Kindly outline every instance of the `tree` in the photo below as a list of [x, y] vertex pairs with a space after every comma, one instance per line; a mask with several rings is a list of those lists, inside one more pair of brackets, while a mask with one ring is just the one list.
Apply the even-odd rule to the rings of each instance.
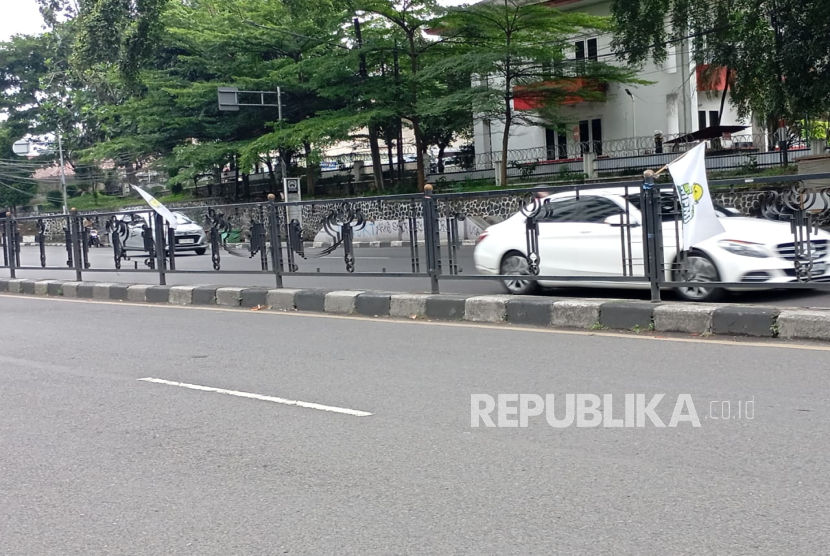
[[[612, 82], [635, 83], [631, 70], [597, 61], [568, 59], [566, 52], [573, 47], [569, 37], [582, 33], [610, 30], [610, 20], [578, 12], [562, 12], [545, 4], [529, 3], [519, 0], [499, 0], [451, 10], [440, 24], [436, 32], [458, 46], [453, 54], [431, 68], [431, 75], [459, 74], [475, 76], [476, 86], [456, 92], [438, 100], [436, 106], [447, 108], [460, 104], [472, 104], [478, 117], [502, 122], [504, 129], [501, 151], [500, 182], [506, 184], [509, 137], [513, 126], [520, 123], [537, 125], [543, 115], [550, 125], [557, 117], [557, 106], [565, 97], [578, 96], [585, 100], [602, 100], [606, 84]], [[536, 110], [516, 111], [512, 102], [519, 96], [531, 102]]]
[[427, 39], [426, 33], [442, 11], [435, 0], [354, 0], [354, 7], [358, 12], [381, 18], [396, 29], [402, 36], [403, 51], [409, 60], [409, 74], [403, 89], [404, 93], [399, 100], [399, 110], [412, 126], [416, 145], [416, 170], [419, 189], [423, 189], [425, 182], [425, 174], [424, 153], [426, 149], [419, 109], [419, 78], [422, 68], [422, 56], [439, 42]]
[[[421, 104], [422, 120], [424, 139], [424, 148], [426, 153], [432, 145], [438, 149], [437, 168], [439, 174], [444, 174], [444, 160], [446, 149], [455, 141], [460, 138], [471, 138], [473, 129], [473, 105], [463, 101], [464, 94], [469, 94], [471, 87], [471, 76], [448, 74], [441, 80], [436, 80], [430, 83], [425, 79], [421, 82], [425, 84], [422, 88], [426, 97]], [[441, 99], [447, 98], [463, 100], [461, 102], [442, 103]]]
[[[758, 118], [774, 122], [785, 120], [793, 124], [803, 119], [824, 116], [830, 109], [830, 66], [826, 63], [830, 53], [830, 3], [820, 0], [672, 0], [657, 2], [645, 0], [616, 0], [612, 7], [617, 32], [614, 44], [619, 56], [635, 64], [640, 64], [650, 58], [659, 63], [666, 59], [669, 45], [679, 44], [682, 50], [689, 42], [693, 61], [727, 71], [730, 99], [742, 118], [754, 113]], [[671, 21], [670, 28], [665, 26], [665, 21]]]
[[[159, 37], [161, 28], [161, 17], [168, 0], [86, 0], [80, 3], [80, 8], [77, 13], [77, 22], [79, 26], [78, 37], [75, 47], [75, 62], [84, 69], [100, 64], [115, 64], [124, 78], [131, 83], [136, 80], [143, 63], [148, 59]], [[75, 15], [72, 5], [58, 0], [39, 0], [47, 22], [57, 3], [59, 10]]]

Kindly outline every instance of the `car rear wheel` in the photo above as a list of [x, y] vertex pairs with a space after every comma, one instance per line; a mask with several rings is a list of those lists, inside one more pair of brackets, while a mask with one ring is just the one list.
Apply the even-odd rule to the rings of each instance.
[[699, 252], [692, 252], [678, 262], [679, 268], [673, 272], [673, 281], [690, 282], [700, 282], [701, 286], [684, 286], [675, 288], [677, 293], [685, 301], [708, 302], [717, 301], [725, 295], [725, 289], [703, 285], [707, 282], [720, 282], [720, 277], [717, 268], [712, 260], [704, 254]]
[[[532, 276], [528, 259], [521, 253], [514, 251], [506, 254], [501, 262], [500, 274], [505, 275], [513, 275]], [[503, 285], [508, 292], [515, 295], [528, 295], [534, 293], [539, 289], [538, 283], [534, 280], [513, 279], [515, 280], [502, 280]]]

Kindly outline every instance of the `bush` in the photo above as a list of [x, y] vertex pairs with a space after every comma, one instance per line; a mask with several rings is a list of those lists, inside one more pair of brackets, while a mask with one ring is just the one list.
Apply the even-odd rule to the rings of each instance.
[[184, 189], [183, 185], [180, 183], [176, 183], [171, 186], [170, 189], [173, 194], [178, 195], [182, 193]]
[[70, 184], [66, 186], [67, 198], [77, 197], [79, 193], [79, 190], [77, 186], [73, 184]]
[[46, 196], [47, 202], [55, 207], [61, 208], [63, 205], [63, 196], [61, 191], [52, 190], [48, 192]]

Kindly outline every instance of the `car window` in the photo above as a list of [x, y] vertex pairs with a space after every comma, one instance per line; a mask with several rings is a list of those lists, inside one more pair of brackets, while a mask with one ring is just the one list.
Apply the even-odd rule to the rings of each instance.
[[[675, 202], [675, 196], [670, 193], [660, 193], [661, 209], [661, 216], [663, 221], [674, 221], [677, 209]], [[641, 198], [640, 194], [632, 194], [628, 196], [629, 203], [636, 209], [641, 211]]]
[[550, 223], [555, 223], [578, 222], [579, 210], [579, 203], [574, 197], [567, 199], [557, 199], [549, 201], [548, 213], [549, 214], [539, 219], [539, 222]]
[[603, 197], [589, 196], [581, 197], [581, 213], [578, 221], [589, 223], [603, 223], [608, 217], [621, 214], [624, 212], [621, 208], [612, 201]]

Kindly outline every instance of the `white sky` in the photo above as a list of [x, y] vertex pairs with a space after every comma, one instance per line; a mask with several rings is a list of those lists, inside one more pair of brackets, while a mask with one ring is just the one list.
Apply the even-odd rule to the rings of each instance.
[[[0, 3], [4, 4], [2, 17], [0, 17], [0, 41], [8, 40], [13, 34], [34, 34], [42, 32], [42, 19], [37, 6], [36, 0], [0, 0]], [[445, 6], [455, 6], [464, 3], [473, 3], [475, 0], [445, 0], [438, 2]]]
[[36, 0], [0, 0], [0, 3], [4, 4], [2, 17], [0, 17], [0, 41], [8, 40], [13, 34], [36, 34], [42, 32], [42, 18], [38, 10]]

